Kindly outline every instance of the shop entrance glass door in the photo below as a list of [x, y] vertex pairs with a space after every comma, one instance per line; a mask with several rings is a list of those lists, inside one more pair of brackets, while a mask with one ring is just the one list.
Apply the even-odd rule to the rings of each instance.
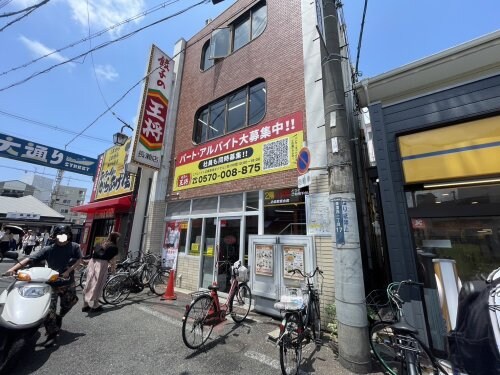
[[218, 220], [218, 234], [217, 242], [218, 246], [216, 274], [220, 292], [228, 293], [230, 288], [231, 267], [236, 261], [240, 259], [240, 238], [241, 218], [222, 218]]
[[202, 258], [201, 261], [202, 265], [201, 286], [202, 288], [206, 288], [212, 284], [214, 272], [214, 268], [215, 244], [217, 225], [217, 220], [214, 218], [205, 218], [204, 220], [205, 224], [203, 233], [204, 237], [203, 246], [201, 253]]

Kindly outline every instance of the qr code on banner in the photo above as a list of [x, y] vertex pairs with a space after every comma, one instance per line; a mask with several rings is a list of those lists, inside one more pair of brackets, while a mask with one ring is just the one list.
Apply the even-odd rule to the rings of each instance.
[[286, 166], [288, 166], [290, 162], [289, 159], [289, 139], [283, 139], [281, 140], [264, 144], [263, 151], [263, 170], [268, 170]]

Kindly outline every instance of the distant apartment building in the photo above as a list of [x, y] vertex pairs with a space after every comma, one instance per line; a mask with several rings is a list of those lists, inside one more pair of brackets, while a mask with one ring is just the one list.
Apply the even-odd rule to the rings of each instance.
[[21, 180], [23, 182], [31, 185], [36, 188], [32, 195], [44, 203], [50, 205], [52, 189], [54, 183], [54, 179], [38, 175], [34, 173], [30, 172], [30, 173], [25, 174]]
[[72, 222], [76, 224], [83, 224], [87, 215], [70, 211], [72, 210], [70, 208], [84, 204], [86, 193], [86, 188], [66, 186], [60, 186], [54, 204], [53, 209], [65, 216], [65, 220]]
[[29, 195], [35, 195], [35, 187], [27, 183], [17, 180], [11, 180], [7, 181], [0, 181], [0, 196], [13, 197], [17, 198]]

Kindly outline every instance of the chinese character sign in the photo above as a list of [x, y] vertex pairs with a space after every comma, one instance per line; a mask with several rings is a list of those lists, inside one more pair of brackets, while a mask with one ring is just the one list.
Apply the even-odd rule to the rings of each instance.
[[141, 109], [139, 123], [135, 135], [134, 144], [131, 161], [142, 166], [154, 169], [159, 169], [160, 167], [163, 142], [165, 136], [168, 107], [173, 79], [173, 69], [174, 61], [172, 60], [153, 44], [150, 60]]
[[4, 157], [29, 163], [38, 164], [46, 167], [50, 167], [90, 176], [94, 176], [96, 171], [97, 160], [95, 159], [61, 150], [37, 143], [0, 133], [0, 157]]
[[297, 164], [297, 156], [303, 141], [303, 125], [301, 112], [296, 112], [280, 118], [213, 140], [181, 153], [176, 156], [175, 180], [173, 190], [176, 191], [210, 185], [288, 170], [295, 169]]
[[115, 146], [109, 149], [104, 153], [102, 163], [99, 170], [99, 174], [97, 179], [94, 199], [97, 200], [130, 193], [133, 191], [134, 185], [134, 175], [125, 173], [124, 166], [131, 143], [130, 139], [122, 146]]

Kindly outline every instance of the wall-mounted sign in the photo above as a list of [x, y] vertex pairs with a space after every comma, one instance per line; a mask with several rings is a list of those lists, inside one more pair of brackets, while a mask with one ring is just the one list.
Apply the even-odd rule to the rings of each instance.
[[306, 211], [307, 233], [309, 235], [326, 235], [330, 236], [332, 233], [332, 225], [331, 221], [332, 215], [329, 199], [329, 193], [317, 193], [306, 195]]
[[138, 126], [135, 132], [133, 148], [131, 155], [130, 162], [149, 168], [158, 170], [160, 167], [163, 143], [166, 130], [167, 115], [173, 80], [173, 75], [174, 61], [153, 44], [151, 51], [148, 68], [148, 77], [146, 78]]
[[95, 195], [94, 199], [97, 200], [125, 194], [132, 192], [134, 187], [135, 175], [127, 173], [126, 174], [124, 168], [131, 143], [130, 139], [122, 146], [115, 146], [107, 150], [102, 156], [102, 166], [100, 162], [99, 174], [96, 182]]
[[312, 180], [312, 177], [310, 172], [308, 172], [300, 176], [298, 176], [298, 188], [302, 188], [307, 187], [311, 184]]
[[264, 206], [269, 206], [276, 205], [304, 203], [305, 197], [308, 193], [304, 192], [297, 188], [283, 188], [285, 189], [268, 190], [264, 192]]
[[222, 137], [179, 154], [176, 157], [175, 177], [173, 190], [175, 191], [210, 185], [278, 172], [296, 168], [297, 156], [303, 140], [303, 125], [301, 112], [297, 112], [278, 119], [234, 133], [228, 136]]
[[334, 227], [336, 241], [337, 245], [341, 245], [359, 243], [359, 237], [357, 217], [356, 204], [354, 194], [348, 193], [336, 194], [337, 196], [331, 200], [333, 205]]
[[85, 175], [94, 176], [96, 171], [97, 163], [97, 159], [87, 157], [51, 147], [30, 141], [14, 137], [0, 133], [0, 157], [8, 158], [25, 162], [63, 170]]
[[40, 219], [40, 215], [39, 214], [29, 213], [8, 212], [7, 212], [6, 214], [6, 218], [9, 219], [14, 219], [33, 220], [38, 220]]

